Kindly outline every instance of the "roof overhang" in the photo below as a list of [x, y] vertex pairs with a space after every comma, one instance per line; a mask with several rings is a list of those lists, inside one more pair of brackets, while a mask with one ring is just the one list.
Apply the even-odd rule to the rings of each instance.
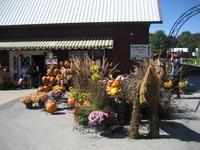
[[113, 49], [114, 47], [114, 39], [113, 41], [112, 37], [103, 37], [97, 36], [99, 37], [74, 37], [58, 39], [38, 40], [40, 39], [34, 40], [17, 40], [4, 41], [0, 41], [0, 50], [46, 50], [50, 49], [57, 50], [69, 50], [88, 49]]

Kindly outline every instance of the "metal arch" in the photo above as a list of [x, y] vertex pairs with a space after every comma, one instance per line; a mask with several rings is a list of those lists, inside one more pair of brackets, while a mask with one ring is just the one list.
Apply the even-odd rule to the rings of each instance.
[[173, 36], [176, 37], [179, 31], [186, 21], [193, 17], [195, 15], [199, 13], [200, 13], [200, 4], [197, 5], [191, 8], [181, 15], [176, 21], [170, 30], [169, 35], [169, 36]]

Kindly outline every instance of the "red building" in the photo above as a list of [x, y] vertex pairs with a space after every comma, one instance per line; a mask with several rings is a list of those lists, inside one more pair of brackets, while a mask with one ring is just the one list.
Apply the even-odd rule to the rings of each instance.
[[22, 65], [26, 64], [30, 65], [34, 60], [42, 69], [45, 57], [52, 54], [60, 60], [77, 56], [82, 57], [85, 52], [89, 54], [92, 59], [101, 59], [105, 56], [110, 61], [115, 62], [120, 64], [120, 70], [123, 72], [127, 72], [130, 70], [132, 62], [138, 57], [145, 55], [147, 58], [150, 54], [148, 45], [149, 41], [149, 28], [152, 23], [161, 23], [160, 7], [159, 0], [148, 0], [144, 1], [138, 0], [60, 0], [45, 0], [23, 1], [9, 0], [11, 1], [0, 0], [1, 19], [0, 20], [0, 59], [3, 65], [8, 65], [12, 76], [18, 77]]

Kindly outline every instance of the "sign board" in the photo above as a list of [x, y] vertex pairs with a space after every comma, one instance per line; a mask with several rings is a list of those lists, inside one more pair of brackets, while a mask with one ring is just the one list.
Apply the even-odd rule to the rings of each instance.
[[47, 58], [49, 59], [45, 59], [45, 64], [47, 65], [56, 64], [54, 65], [58, 64], [58, 59], [56, 58]]
[[131, 44], [130, 47], [130, 59], [133, 60], [149, 59], [151, 57], [151, 53], [150, 48], [148, 44]]

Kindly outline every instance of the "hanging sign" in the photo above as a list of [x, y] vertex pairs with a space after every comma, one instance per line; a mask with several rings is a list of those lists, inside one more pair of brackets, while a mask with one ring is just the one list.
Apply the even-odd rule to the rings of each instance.
[[151, 53], [150, 48], [148, 44], [131, 44], [130, 47], [130, 59], [133, 60], [149, 59], [151, 57]]

